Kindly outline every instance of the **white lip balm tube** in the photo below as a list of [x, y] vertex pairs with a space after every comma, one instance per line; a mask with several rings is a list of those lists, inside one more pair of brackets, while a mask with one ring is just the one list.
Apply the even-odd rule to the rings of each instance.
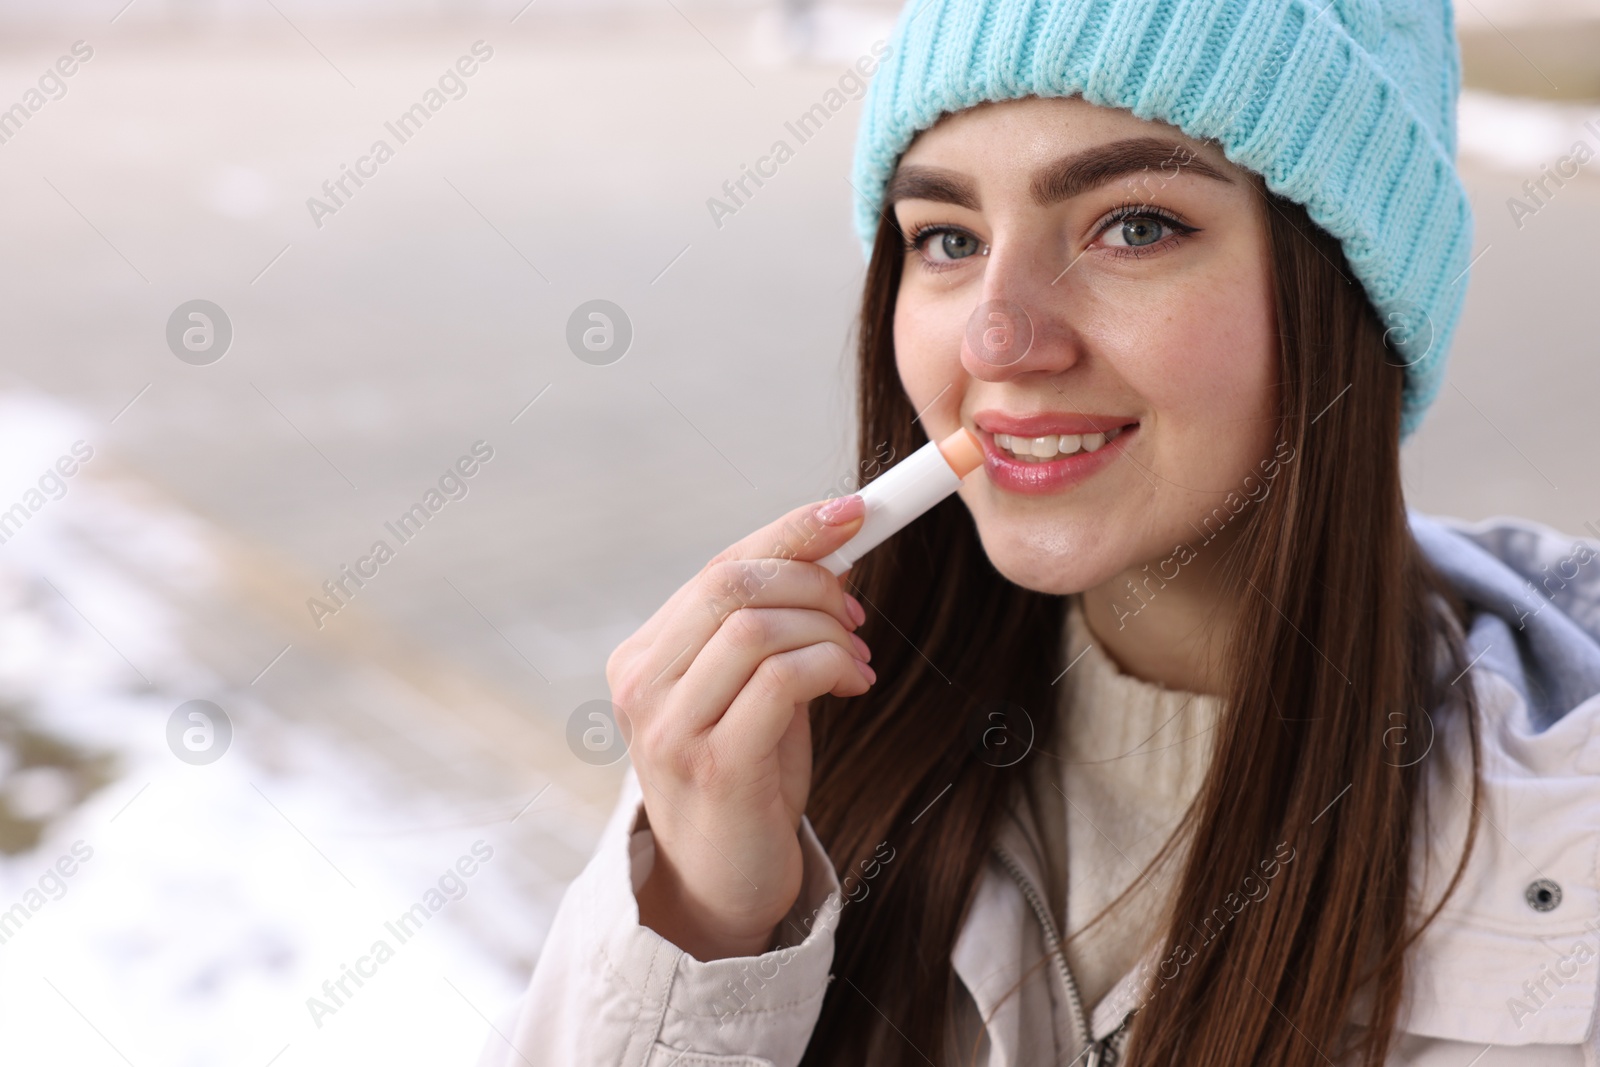
[[863, 524], [858, 533], [841, 547], [818, 562], [837, 577], [864, 555], [957, 490], [965, 476], [982, 464], [984, 456], [981, 443], [963, 426], [938, 443], [930, 441], [860, 490], [866, 509]]

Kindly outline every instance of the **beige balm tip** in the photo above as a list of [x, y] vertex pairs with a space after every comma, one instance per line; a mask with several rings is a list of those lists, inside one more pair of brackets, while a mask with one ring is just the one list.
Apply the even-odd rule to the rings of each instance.
[[983, 464], [984, 456], [982, 445], [971, 431], [962, 426], [941, 441], [938, 446], [940, 452], [948, 464], [958, 477], [962, 478]]

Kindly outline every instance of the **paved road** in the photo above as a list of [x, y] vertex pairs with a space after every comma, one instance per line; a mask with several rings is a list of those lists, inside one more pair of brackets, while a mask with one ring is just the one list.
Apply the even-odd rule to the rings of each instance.
[[[9, 39], [0, 62], [0, 105], [19, 94], [79, 37], [95, 49], [68, 86], [0, 150], [0, 258], [10, 374], [78, 405], [101, 424], [95, 446], [272, 557], [272, 597], [297, 604], [353, 564], [480, 439], [494, 457], [318, 631], [306, 614], [301, 635], [311, 648], [343, 626], [389, 626], [555, 719], [602, 691], [605, 654], [711, 552], [782, 510], [823, 493], [848, 466], [848, 329], [863, 270], [849, 226], [848, 170], [857, 105], [847, 105], [719, 229], [705, 204], [836, 82], [846, 58], [797, 67], [768, 63], [747, 22], [666, 13], [589, 23], [541, 15], [435, 24], [424, 32], [277, 22], [176, 36], [103, 23]], [[1405, 459], [1414, 504], [1466, 517], [1518, 512], [1571, 531], [1600, 518], [1592, 407], [1600, 392], [1594, 254], [1600, 243], [1600, 181], [1576, 181], [1519, 232], [1503, 205], [1528, 174], [1470, 170], [1484, 256], [1473, 274], [1452, 382]], [[169, 352], [163, 331], [175, 307], [198, 297], [224, 307], [236, 334], [220, 363], [190, 367]], [[580, 362], [564, 341], [570, 314], [596, 297], [624, 307], [636, 333], [625, 359], [607, 367]], [[494, 52], [404, 143], [386, 129], [481, 39]], [[305, 201], [358, 164], [370, 175], [316, 224]], [[361, 163], [379, 137], [395, 150], [382, 163]], [[877, 33], [862, 25], [857, 55]]]

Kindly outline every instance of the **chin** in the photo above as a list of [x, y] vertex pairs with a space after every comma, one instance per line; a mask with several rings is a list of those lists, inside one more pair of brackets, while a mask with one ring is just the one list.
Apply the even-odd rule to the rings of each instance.
[[1105, 550], [1108, 538], [1072, 524], [1042, 521], [1022, 523], [979, 518], [976, 523], [979, 539], [990, 562], [1003, 577], [1017, 585], [1037, 592], [1054, 595], [1065, 595], [1082, 592], [1102, 584], [1127, 568], [1131, 561], [1120, 557], [1112, 558]]

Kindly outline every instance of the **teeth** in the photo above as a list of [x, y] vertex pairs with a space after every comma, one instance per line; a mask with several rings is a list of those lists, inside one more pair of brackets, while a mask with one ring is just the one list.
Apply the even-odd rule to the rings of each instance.
[[1041, 437], [1030, 438], [998, 433], [993, 434], [996, 446], [1016, 457], [1037, 461], [1046, 461], [1061, 456], [1072, 455], [1080, 452], [1095, 452], [1121, 434], [1123, 427], [1118, 428], [1102, 433], [1049, 435]]

